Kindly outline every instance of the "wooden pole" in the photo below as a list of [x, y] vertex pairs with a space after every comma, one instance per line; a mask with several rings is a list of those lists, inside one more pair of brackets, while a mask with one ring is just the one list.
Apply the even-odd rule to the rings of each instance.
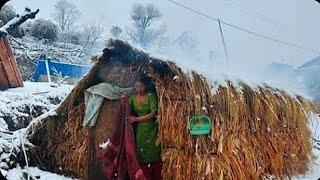
[[46, 70], [47, 74], [47, 78], [50, 85], [51, 84], [51, 80], [50, 69], [48, 60], [45, 60]]

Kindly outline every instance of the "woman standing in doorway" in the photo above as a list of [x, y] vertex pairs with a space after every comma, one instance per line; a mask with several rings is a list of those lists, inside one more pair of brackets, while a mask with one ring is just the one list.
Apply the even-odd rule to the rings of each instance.
[[129, 97], [129, 102], [132, 112], [134, 116], [128, 117], [128, 121], [135, 124], [135, 137], [138, 155], [138, 158], [140, 162], [143, 173], [147, 178], [148, 180], [155, 179], [156, 180], [161, 179], [161, 173], [162, 165], [160, 153], [161, 153], [160, 146], [155, 144], [158, 136], [158, 125], [156, 119], [158, 108], [158, 102], [156, 94], [152, 85], [153, 85], [150, 79], [144, 75], [140, 75], [137, 79], [135, 83], [135, 93]]

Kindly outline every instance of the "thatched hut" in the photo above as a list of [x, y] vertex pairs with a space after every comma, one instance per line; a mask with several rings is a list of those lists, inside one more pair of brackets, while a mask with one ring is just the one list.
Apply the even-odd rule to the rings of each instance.
[[[57, 109], [55, 115], [45, 118], [32, 136], [31, 141], [36, 147], [30, 153], [33, 162], [45, 169], [75, 176], [81, 179], [104, 179], [103, 166], [97, 155], [99, 144], [106, 141], [114, 132], [114, 122], [119, 106], [119, 101], [105, 99], [101, 108], [97, 124], [92, 128], [86, 128], [81, 125], [85, 112], [84, 93], [87, 88], [102, 82], [112, 83], [120, 87], [132, 87], [136, 76], [142, 72], [146, 73], [154, 80], [159, 101], [158, 121], [159, 125], [159, 136], [158, 141], [162, 147], [163, 173], [163, 179], [260, 179], [271, 174], [279, 178], [288, 177], [306, 172], [311, 158], [311, 151], [310, 132], [307, 126], [307, 114], [308, 104], [301, 98], [290, 96], [286, 92], [269, 87], [265, 85], [254, 89], [244, 83], [235, 83], [228, 82], [214, 89], [203, 76], [196, 73], [185, 73], [173, 63], [152, 57], [145, 53], [133, 48], [126, 43], [118, 40], [110, 40], [101, 57], [99, 57], [91, 70], [75, 87]], [[191, 136], [187, 129], [188, 118], [200, 110], [212, 119], [211, 134], [204, 136]]]

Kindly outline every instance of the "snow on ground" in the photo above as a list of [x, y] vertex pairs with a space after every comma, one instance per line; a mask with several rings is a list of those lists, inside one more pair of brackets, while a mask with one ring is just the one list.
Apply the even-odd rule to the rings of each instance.
[[37, 82], [24, 82], [24, 87], [9, 89], [5, 91], [0, 91], [0, 167], [1, 173], [5, 175], [7, 179], [11, 180], [22, 179], [27, 179], [27, 173], [23, 172], [29, 172], [33, 179], [67, 179], [66, 177], [43, 171], [35, 167], [25, 168], [27, 167], [22, 168], [11, 159], [15, 152], [22, 152], [21, 144], [25, 144], [27, 148], [28, 142], [25, 136], [23, 138], [23, 130], [30, 122], [30, 121], [55, 108], [66, 96], [72, 90], [73, 86], [64, 84], [60, 85]]
[[[24, 87], [14, 88], [9, 89], [5, 91], [0, 91], [0, 98], [9, 100], [10, 98], [11, 100], [20, 99], [24, 101], [22, 102], [37, 103], [37, 100], [44, 99], [49, 99], [53, 97], [62, 98], [63, 98], [72, 90], [73, 86], [71, 85], [67, 85], [63, 84], [59, 86], [55, 84], [50, 85], [49, 83], [45, 82], [30, 82], [26, 81], [28, 82], [24, 82]], [[31, 101], [30, 102], [31, 99], [35, 99]]]
[[[291, 179], [296, 180], [316, 180], [320, 179], [320, 150], [315, 148], [313, 150], [313, 153], [316, 159], [310, 164], [310, 168], [308, 172], [304, 175], [297, 176]], [[318, 146], [319, 148], [320, 146], [320, 145]]]
[[72, 178], [69, 178], [65, 176], [49, 172], [38, 169], [40, 168], [34, 167], [29, 167], [28, 171], [26, 168], [17, 167], [6, 172], [3, 172], [6, 174], [2, 174], [9, 180], [20, 180], [27, 179], [29, 173], [29, 175], [30, 179], [45, 180], [72, 180]]
[[[319, 140], [320, 140], [320, 114], [316, 115], [311, 116], [309, 126], [311, 130], [313, 138]], [[320, 144], [319, 147], [320, 149]]]
[[44, 113], [47, 112], [58, 104], [71, 90], [73, 86], [69, 85], [63, 85], [55, 87], [51, 87], [48, 83], [44, 83], [38, 82], [37, 83], [31, 82], [24, 82], [24, 87], [18, 88], [9, 89], [5, 91], [0, 91], [0, 124], [3, 124], [3, 122], [6, 122], [9, 130], [16, 130], [27, 126], [31, 120]]
[[312, 138], [317, 140], [313, 140], [313, 149], [314, 161], [310, 163], [310, 167], [308, 172], [304, 175], [300, 175], [293, 178], [293, 180], [315, 180], [320, 179], [320, 136], [320, 114], [316, 115], [313, 115], [310, 119], [309, 126], [312, 132]]

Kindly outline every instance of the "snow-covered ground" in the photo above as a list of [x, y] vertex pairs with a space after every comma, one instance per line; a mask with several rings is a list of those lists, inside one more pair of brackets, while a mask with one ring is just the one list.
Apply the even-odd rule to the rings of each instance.
[[[11, 89], [4, 91], [0, 91], [0, 171], [8, 180], [27, 179], [28, 173], [31, 179], [52, 180], [50, 179], [61, 180], [71, 180], [72, 178], [41, 170], [37, 167], [22, 167], [18, 164], [14, 164], [8, 157], [11, 155], [13, 146], [9, 143], [21, 143], [21, 141], [11, 141], [5, 136], [13, 133], [7, 123], [9, 122], [8, 117], [12, 119], [11, 123], [16, 124], [20, 124], [20, 126], [12, 126], [11, 128], [17, 129], [26, 127], [28, 123], [22, 124], [18, 122], [24, 120], [28, 122], [42, 114], [47, 112], [57, 107], [58, 103], [62, 101], [71, 90], [72, 90], [73, 86], [67, 85], [62, 85], [54, 87], [50, 86], [48, 83], [30, 82], [24, 82], [24, 87]], [[320, 178], [320, 142], [313, 141], [314, 145], [313, 152], [315, 159], [310, 165], [310, 170], [304, 175], [300, 175], [292, 178], [296, 180], [305, 179], [311, 180]], [[309, 125], [314, 139], [320, 140], [320, 119], [319, 115], [315, 115], [310, 118], [310, 123]], [[12, 164], [14, 165], [12, 169]]]
[[[310, 164], [310, 168], [308, 172], [304, 175], [300, 175], [293, 178], [293, 180], [316, 180], [320, 179], [320, 150], [315, 148], [313, 148], [313, 153], [316, 159]], [[320, 145], [317, 146], [320, 148]]]
[[27, 143], [24, 137], [18, 138], [21, 133], [19, 131], [26, 127], [30, 122], [30, 121], [47, 112], [53, 109], [65, 98], [68, 93], [72, 90], [73, 86], [69, 85], [62, 85], [56, 86], [54, 84], [35, 82], [24, 82], [24, 87], [11, 89], [4, 91], [0, 91], [0, 169], [2, 174], [9, 180], [27, 179], [27, 173], [34, 179], [48, 180], [55, 179], [71, 179], [66, 177], [52, 173], [43, 171], [37, 168], [38, 167], [21, 168], [19, 164], [16, 164], [9, 158], [14, 156], [14, 150], [19, 151], [22, 149], [16, 147], [24, 141]]
[[314, 115], [311, 117], [310, 118], [309, 126], [312, 132], [313, 142], [313, 149], [314, 161], [310, 163], [310, 168], [308, 172], [304, 175], [302, 175], [292, 178], [295, 180], [316, 180], [320, 179], [320, 136], [320, 114], [318, 115]]
[[10, 171], [4, 172], [7, 174], [2, 174], [9, 180], [20, 180], [27, 179], [29, 173], [30, 179], [49, 180], [72, 180], [72, 178], [69, 178], [64, 176], [49, 172], [38, 169], [40, 168], [34, 167], [29, 167], [28, 171], [26, 168], [17, 167], [13, 169], [8, 170]]
[[0, 124], [6, 122], [9, 130], [16, 130], [27, 126], [31, 120], [55, 107], [71, 90], [73, 86], [67, 85], [63, 85], [55, 87], [51, 87], [48, 83], [42, 83], [24, 82], [24, 87], [20, 88], [15, 88], [4, 91], [0, 91]]

